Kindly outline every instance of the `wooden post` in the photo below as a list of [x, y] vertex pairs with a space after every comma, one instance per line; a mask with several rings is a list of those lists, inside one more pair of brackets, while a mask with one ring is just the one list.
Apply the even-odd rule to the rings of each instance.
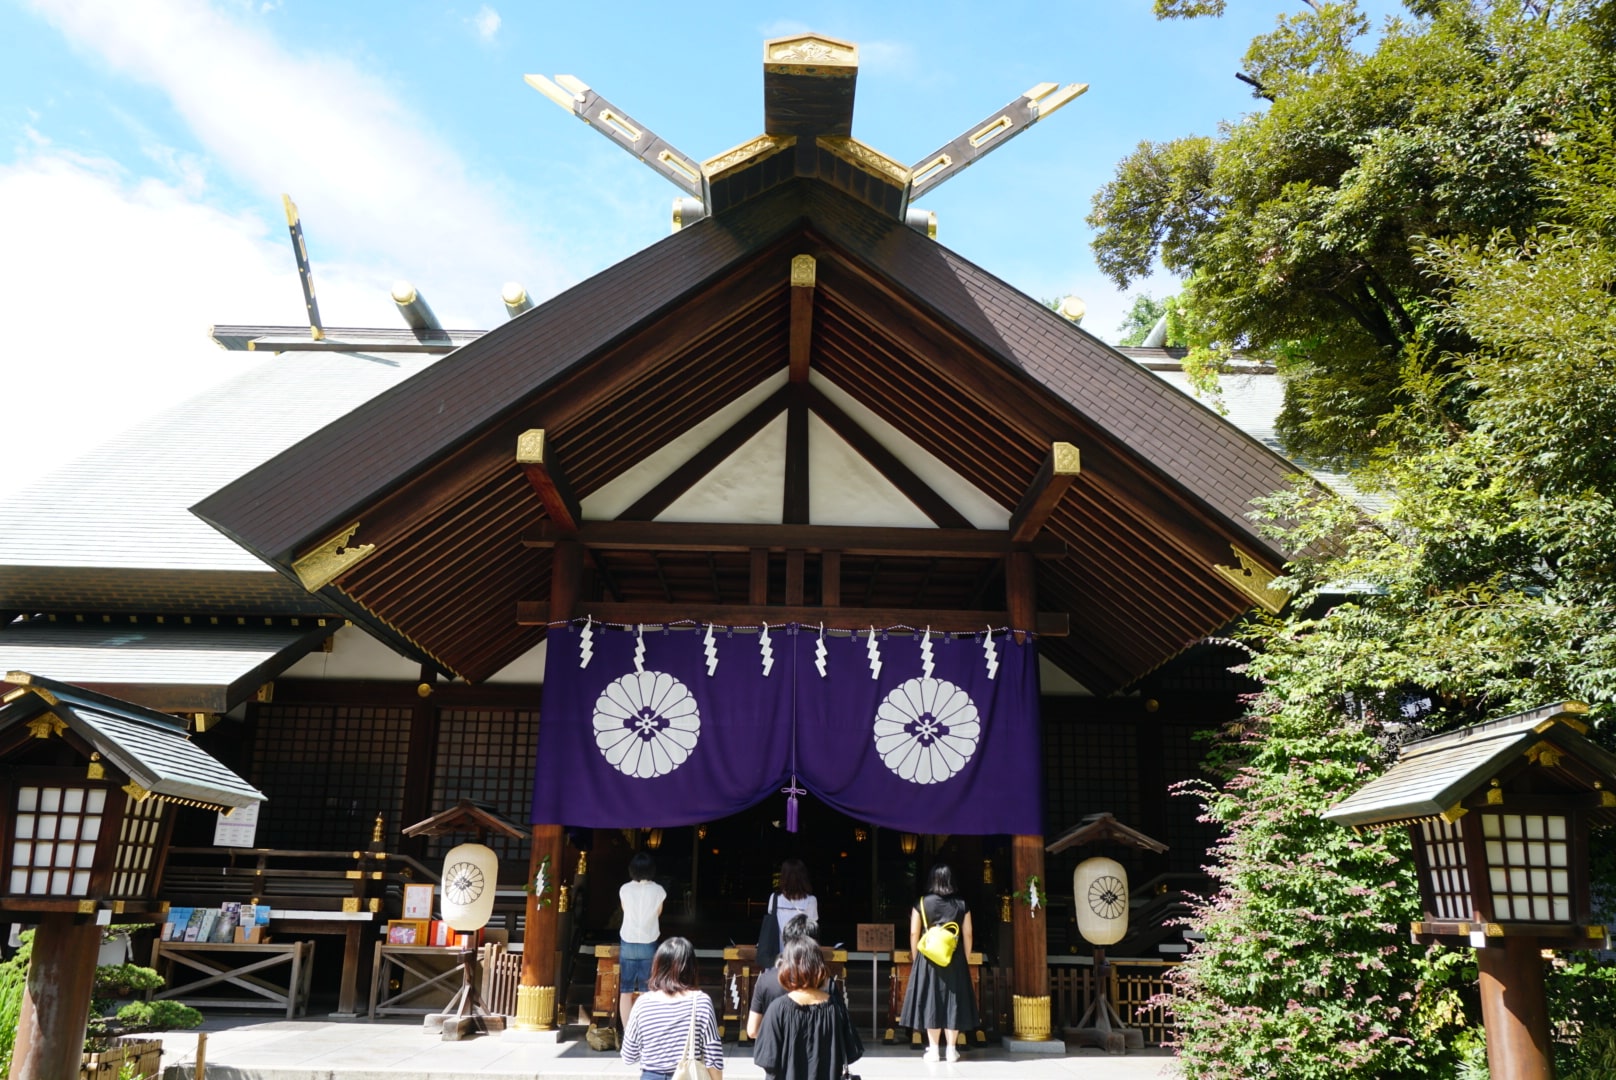
[[1554, 1073], [1539, 940], [1534, 937], [1506, 937], [1501, 944], [1475, 949], [1480, 975], [1480, 988], [1490, 1076], [1517, 1080], [1553, 1080]]
[[1040, 835], [1014, 835], [1012, 839], [1012, 890], [1025, 892], [1030, 877], [1037, 876], [1040, 905], [1036, 911], [1022, 898], [1015, 899], [1012, 908], [1013, 962], [1013, 1035], [1016, 1040], [1037, 1041], [1050, 1040], [1051, 1024], [1047, 961], [1047, 887], [1044, 876], [1044, 838]]
[[[513, 1027], [518, 1031], [547, 1031], [556, 1028], [558, 899], [562, 882], [564, 837], [560, 824], [534, 823], [531, 827], [531, 845], [527, 884], [531, 888], [547, 855], [549, 859], [545, 894], [542, 898], [532, 891], [527, 894], [522, 968], [517, 991], [517, 1013]], [[570, 620], [579, 597], [583, 568], [583, 546], [575, 540], [558, 541], [553, 551], [550, 593], [550, 620]]]
[[100, 927], [88, 916], [55, 912], [42, 915], [36, 930], [16, 1036], [10, 1080], [76, 1080], [80, 1075], [84, 1042], [101, 937]]
[[558, 901], [564, 839], [561, 826], [556, 824], [533, 824], [528, 883], [533, 882], [545, 857], [549, 857], [545, 897], [540, 898], [534, 891], [527, 894], [522, 968], [518, 990], [517, 1014], [514, 1026], [518, 1031], [542, 1031], [556, 1027]]

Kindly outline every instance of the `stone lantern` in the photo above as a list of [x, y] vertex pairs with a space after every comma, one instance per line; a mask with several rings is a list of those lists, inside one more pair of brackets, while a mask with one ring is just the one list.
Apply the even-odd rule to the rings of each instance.
[[1422, 919], [1410, 926], [1414, 942], [1475, 946], [1479, 969], [1491, 1075], [1529, 1080], [1553, 1077], [1540, 950], [1603, 948], [1607, 928], [1590, 920], [1589, 837], [1591, 826], [1616, 822], [1616, 757], [1586, 738], [1585, 704], [1562, 702], [1406, 744], [1390, 770], [1326, 812], [1325, 817], [1359, 829], [1405, 826], [1411, 835], [1421, 894]]
[[36, 924], [36, 937], [14, 1055], [13, 1078], [78, 1074], [102, 927], [119, 915], [159, 919], [166, 906], [157, 896], [176, 804], [224, 812], [263, 801], [263, 795], [191, 742], [184, 724], [172, 716], [21, 672], [8, 673], [3, 681], [15, 687], [0, 703], [0, 910], [11, 920]]

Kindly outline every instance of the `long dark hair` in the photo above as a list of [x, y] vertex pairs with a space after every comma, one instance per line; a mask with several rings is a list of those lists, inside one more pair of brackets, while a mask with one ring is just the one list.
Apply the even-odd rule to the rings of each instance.
[[948, 864], [939, 862], [932, 867], [928, 879], [928, 892], [940, 896], [948, 896], [954, 894], [955, 890], [953, 882], [951, 869]]
[[817, 943], [808, 939], [798, 939], [784, 946], [778, 964], [778, 975], [780, 986], [788, 992], [803, 989], [814, 989], [820, 987], [827, 979], [828, 973], [821, 950]]
[[795, 857], [782, 862], [780, 872], [780, 883], [779, 892], [788, 899], [799, 900], [811, 894], [812, 890], [805, 863]]
[[629, 878], [634, 881], [643, 881], [653, 878], [655, 874], [654, 859], [647, 853], [642, 851], [635, 854], [631, 859], [628, 865]]
[[655, 951], [647, 983], [648, 989], [673, 994], [697, 989], [699, 982], [695, 951], [690, 941], [684, 937], [672, 936], [663, 941]]

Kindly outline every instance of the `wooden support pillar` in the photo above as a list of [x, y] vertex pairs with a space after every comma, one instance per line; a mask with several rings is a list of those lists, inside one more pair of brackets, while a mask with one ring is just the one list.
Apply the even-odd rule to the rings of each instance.
[[1044, 873], [1044, 838], [1039, 835], [1016, 835], [1012, 837], [1012, 890], [1025, 893], [1030, 878], [1036, 875], [1041, 904], [1035, 912], [1024, 899], [1017, 899], [1012, 905], [1013, 962], [1012, 1002], [1013, 1008], [1013, 1035], [1016, 1040], [1041, 1041], [1050, 1040], [1051, 1022], [1047, 961], [1047, 884]]
[[1505, 937], [1501, 943], [1476, 950], [1490, 1076], [1520, 1080], [1553, 1080], [1554, 1072], [1539, 939], [1533, 937]]
[[533, 824], [528, 883], [533, 884], [545, 859], [549, 857], [545, 896], [529, 891], [526, 901], [522, 968], [518, 988], [517, 1014], [513, 1028], [519, 1031], [541, 1031], [555, 1029], [560, 989], [557, 985], [558, 959], [558, 903], [564, 846], [562, 827], [557, 824]]
[[[527, 884], [531, 889], [547, 856], [545, 895], [527, 892], [522, 967], [518, 987], [517, 1013], [513, 1027], [518, 1031], [552, 1031], [556, 1026], [558, 989], [557, 932], [564, 838], [560, 824], [535, 822], [531, 827], [531, 845]], [[584, 547], [575, 540], [558, 541], [553, 551], [550, 593], [550, 619], [555, 620], [571, 619], [581, 593]]]
[[10, 1080], [78, 1080], [81, 1074], [83, 1047], [102, 932], [91, 917], [65, 913], [46, 913], [37, 925], [14, 1046]]
[[749, 555], [749, 603], [753, 605], [766, 605], [768, 601], [769, 550], [765, 548], [751, 548]]
[[842, 553], [837, 550], [828, 550], [821, 553], [820, 594], [820, 605], [826, 607], [840, 607], [842, 602]]
[[1025, 636], [1021, 631], [1036, 629], [1037, 624], [1036, 559], [1032, 552], [1024, 550], [1016, 550], [1005, 556], [1006, 601], [1012, 628], [1017, 631], [1016, 641], [1023, 641]]

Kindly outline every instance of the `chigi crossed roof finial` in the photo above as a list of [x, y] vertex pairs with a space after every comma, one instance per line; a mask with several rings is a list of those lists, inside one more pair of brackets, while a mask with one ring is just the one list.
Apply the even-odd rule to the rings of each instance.
[[768, 40], [764, 47], [764, 133], [701, 163], [665, 141], [572, 75], [525, 75], [528, 84], [605, 135], [686, 193], [674, 203], [674, 228], [723, 211], [793, 177], [810, 176], [820, 179], [928, 234], [935, 235], [935, 215], [911, 207], [911, 199], [933, 189], [1088, 89], [1087, 84], [1040, 83], [913, 165], [906, 166], [854, 138], [851, 133], [858, 65], [857, 45], [817, 34], [802, 34]]

